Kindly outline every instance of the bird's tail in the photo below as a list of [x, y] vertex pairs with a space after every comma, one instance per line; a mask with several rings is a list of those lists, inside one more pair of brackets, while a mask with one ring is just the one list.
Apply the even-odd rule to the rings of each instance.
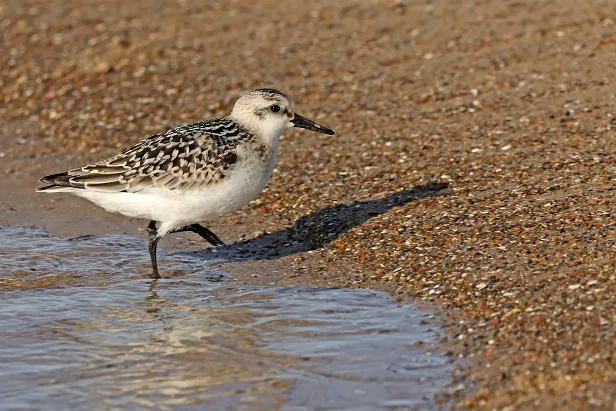
[[41, 187], [36, 189], [36, 192], [57, 193], [60, 192], [73, 192], [76, 190], [74, 187], [70, 187], [55, 185], [49, 185], [47, 186]]
[[67, 172], [55, 174], [49, 175], [44, 177], [39, 180], [42, 183], [48, 184], [47, 186], [41, 187], [36, 189], [37, 192], [69, 192], [74, 191], [74, 187], [72, 187], [69, 181], [69, 176]]

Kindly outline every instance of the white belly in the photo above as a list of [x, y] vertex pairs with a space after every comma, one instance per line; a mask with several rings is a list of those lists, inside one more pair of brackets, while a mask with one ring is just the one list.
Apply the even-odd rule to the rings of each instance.
[[114, 193], [79, 190], [72, 193], [87, 199], [109, 211], [122, 214], [131, 217], [160, 221], [159, 234], [161, 235], [193, 223], [211, 220], [240, 208], [256, 198], [264, 188], [272, 173], [276, 159], [277, 149], [273, 151], [267, 163], [255, 159], [250, 162], [244, 162], [219, 183], [206, 187], [203, 192], [187, 193], [178, 193], [160, 188], [151, 188], [135, 193], [122, 192]]

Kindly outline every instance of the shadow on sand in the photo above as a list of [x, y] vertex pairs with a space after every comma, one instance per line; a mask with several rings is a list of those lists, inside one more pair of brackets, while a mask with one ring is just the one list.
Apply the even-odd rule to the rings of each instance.
[[180, 255], [188, 255], [208, 261], [215, 260], [219, 262], [232, 262], [252, 260], [272, 259], [312, 250], [322, 247], [335, 240], [344, 232], [363, 223], [369, 219], [386, 212], [394, 207], [401, 206], [423, 198], [446, 195], [450, 184], [433, 182], [425, 185], [418, 186], [393, 194], [382, 199], [356, 202], [349, 204], [342, 204], [328, 207], [310, 214], [297, 220], [294, 226], [255, 238], [223, 246], [192, 252], [181, 252], [173, 254]]

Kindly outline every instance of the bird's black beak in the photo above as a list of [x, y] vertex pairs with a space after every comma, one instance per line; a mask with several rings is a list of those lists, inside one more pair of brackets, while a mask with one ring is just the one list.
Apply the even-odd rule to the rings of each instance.
[[329, 135], [335, 135], [334, 131], [319, 124], [300, 115], [295, 112], [294, 117], [291, 121], [294, 127], [302, 128], [313, 131]]

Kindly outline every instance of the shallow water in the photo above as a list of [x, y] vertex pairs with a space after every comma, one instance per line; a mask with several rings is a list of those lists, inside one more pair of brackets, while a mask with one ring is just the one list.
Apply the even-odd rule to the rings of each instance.
[[184, 255], [168, 255], [159, 250], [168, 277], [155, 283], [144, 277], [149, 268], [145, 240], [126, 236], [63, 238], [32, 228], [0, 227], [0, 392], [3, 409], [61, 408], [130, 409], [273, 409], [296, 410], [331, 409], [367, 410], [378, 409], [414, 409], [431, 407], [433, 398], [448, 381], [449, 364], [447, 358], [422, 350], [417, 342], [432, 343], [439, 331], [425, 321], [430, 313], [395, 303], [388, 294], [376, 291], [307, 287], [238, 287], [219, 273], [208, 272], [201, 262]]

